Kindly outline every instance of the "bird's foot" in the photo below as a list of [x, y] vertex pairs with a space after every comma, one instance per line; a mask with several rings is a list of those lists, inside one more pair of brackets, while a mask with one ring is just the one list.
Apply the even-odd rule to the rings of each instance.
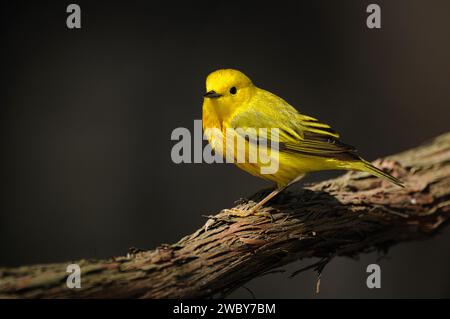
[[235, 208], [222, 210], [222, 212], [223, 212], [230, 216], [239, 217], [258, 216], [266, 217], [271, 219], [272, 223], [274, 220], [273, 215], [268, 212], [261, 212], [257, 211], [257, 207], [251, 207], [251, 208], [247, 210]]

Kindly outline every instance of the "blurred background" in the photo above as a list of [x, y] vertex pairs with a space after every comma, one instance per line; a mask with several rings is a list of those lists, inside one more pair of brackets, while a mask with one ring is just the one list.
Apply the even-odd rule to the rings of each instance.
[[[193, 128], [194, 119], [200, 119], [205, 76], [216, 68], [233, 67], [246, 72], [257, 85], [283, 97], [301, 111], [331, 124], [347, 143], [357, 146], [361, 154], [371, 160], [412, 147], [450, 129], [450, 52], [449, 1], [362, 1], [306, 1], [246, 4], [229, 2], [167, 3], [148, 1], [77, 1], [81, 8], [81, 29], [67, 29], [66, 24], [68, 1], [2, 1], [1, 171], [0, 266], [55, 262], [85, 258], [103, 258], [125, 254], [130, 247], [152, 248], [162, 243], [174, 242], [204, 224], [203, 214], [211, 214], [269, 185], [231, 165], [217, 164], [174, 164], [171, 160], [171, 131], [178, 127]], [[269, 275], [246, 284], [258, 298], [353, 297], [450, 297], [450, 227], [440, 234], [427, 241], [404, 243], [394, 247], [382, 261], [382, 289], [369, 290], [366, 286], [366, 266], [378, 260], [377, 253], [364, 255], [358, 260], [337, 257], [326, 267], [322, 277], [320, 294], [315, 296], [316, 273], [307, 271], [290, 280], [290, 273], [313, 261], [299, 262], [286, 267], [286, 273]], [[381, 6], [381, 29], [368, 29], [366, 7], [374, 2]], [[309, 176], [306, 182], [317, 181], [337, 174], [322, 173]], [[231, 297], [250, 298], [249, 292], [241, 287]]]

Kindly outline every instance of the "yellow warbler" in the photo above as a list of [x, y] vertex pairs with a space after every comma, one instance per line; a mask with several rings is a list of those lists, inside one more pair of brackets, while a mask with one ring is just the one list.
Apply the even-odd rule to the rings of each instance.
[[[227, 145], [226, 129], [271, 129], [276, 128], [278, 132], [278, 149], [272, 149], [270, 158], [277, 161], [278, 168], [275, 172], [263, 174], [261, 170], [263, 165], [261, 161], [235, 163], [242, 169], [256, 176], [275, 182], [277, 186], [275, 190], [256, 205], [249, 211], [235, 214], [241, 216], [252, 214], [269, 200], [289, 185], [301, 179], [306, 173], [325, 170], [349, 170], [364, 171], [376, 176], [384, 178], [397, 185], [403, 187], [402, 182], [387, 173], [382, 171], [360, 157], [357, 153], [355, 148], [339, 141], [339, 134], [333, 130], [328, 124], [323, 123], [312, 117], [301, 114], [293, 107], [283, 99], [254, 85], [250, 79], [240, 71], [232, 69], [220, 69], [209, 74], [206, 81], [206, 92], [204, 96], [202, 121], [205, 134], [212, 148], [219, 152], [228, 151], [226, 147], [219, 150], [218, 145]], [[249, 153], [256, 152], [260, 145], [252, 139], [246, 138]], [[271, 136], [266, 137], [270, 143]], [[255, 132], [258, 139], [259, 131]], [[235, 152], [232, 157], [237, 158]]]

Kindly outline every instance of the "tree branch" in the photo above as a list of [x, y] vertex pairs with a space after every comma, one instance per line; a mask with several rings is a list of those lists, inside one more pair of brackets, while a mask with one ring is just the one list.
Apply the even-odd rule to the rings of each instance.
[[[450, 214], [450, 132], [422, 146], [375, 162], [377, 166], [383, 168], [406, 183], [407, 187], [403, 189], [364, 173], [351, 172], [337, 178], [306, 187], [298, 192], [285, 192], [271, 202], [272, 207], [262, 208], [275, 216], [273, 222], [264, 217], [252, 216], [245, 218], [231, 217], [224, 212], [211, 216], [205, 226], [174, 244], [161, 246], [151, 251], [133, 251], [129, 255], [105, 260], [81, 260], [74, 262], [81, 266], [81, 289], [69, 289], [66, 285], [68, 263], [27, 266], [15, 268], [0, 268], [0, 296], [14, 298], [186, 298], [209, 297], [230, 292], [250, 280], [296, 260], [311, 257], [321, 257], [323, 262], [316, 265], [319, 271], [333, 256], [352, 256], [380, 249], [384, 250], [399, 242], [426, 238], [436, 233], [448, 221]], [[251, 197], [255, 202], [267, 192], [261, 192]], [[244, 201], [237, 208], [246, 209], [252, 204]]]

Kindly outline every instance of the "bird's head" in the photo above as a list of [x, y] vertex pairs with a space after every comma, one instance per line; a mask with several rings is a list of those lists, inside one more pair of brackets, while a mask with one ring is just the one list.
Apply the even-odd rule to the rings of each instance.
[[224, 116], [231, 114], [236, 108], [244, 104], [252, 95], [255, 87], [250, 79], [240, 71], [232, 69], [220, 69], [209, 74], [206, 80], [206, 92], [204, 95], [204, 103], [212, 106], [215, 112]]

